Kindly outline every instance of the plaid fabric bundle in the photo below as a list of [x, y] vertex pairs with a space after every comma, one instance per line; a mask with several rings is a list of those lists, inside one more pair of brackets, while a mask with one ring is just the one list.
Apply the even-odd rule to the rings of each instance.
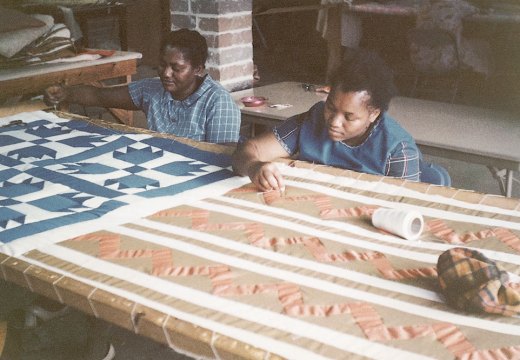
[[520, 313], [520, 292], [508, 286], [509, 278], [508, 273], [499, 267], [496, 263], [477, 251], [465, 248], [453, 248], [440, 255], [437, 265], [439, 283], [448, 304], [460, 310], [476, 312], [484, 312], [512, 316]]

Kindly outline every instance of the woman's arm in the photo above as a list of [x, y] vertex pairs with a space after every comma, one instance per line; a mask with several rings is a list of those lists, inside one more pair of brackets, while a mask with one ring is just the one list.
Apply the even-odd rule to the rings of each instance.
[[239, 146], [233, 155], [232, 165], [235, 172], [240, 175], [249, 177], [259, 190], [263, 191], [274, 190], [284, 190], [285, 187], [283, 177], [276, 166], [272, 161], [278, 158], [284, 157], [288, 157], [289, 155], [278, 141], [272, 131], [267, 131], [254, 138], [247, 141]]
[[420, 181], [420, 171], [419, 169], [420, 155], [416, 147], [410, 145], [406, 142], [403, 141], [393, 150], [389, 158], [387, 159], [385, 175], [413, 181]]
[[138, 110], [130, 96], [127, 85], [110, 87], [105, 88], [90, 86], [83, 86], [65, 87], [61, 85], [53, 85], [45, 90], [44, 95], [44, 100], [48, 105], [61, 104], [76, 104], [88, 106], [96, 106], [108, 108], [117, 108], [129, 110]]

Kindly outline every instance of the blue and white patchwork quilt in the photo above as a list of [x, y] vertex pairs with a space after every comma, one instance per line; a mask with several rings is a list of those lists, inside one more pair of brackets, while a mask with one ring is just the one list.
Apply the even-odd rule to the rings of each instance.
[[[124, 222], [173, 205], [180, 194], [194, 196], [202, 191], [206, 185], [232, 178], [229, 156], [199, 150], [173, 140], [135, 133], [129, 134], [96, 126], [83, 121], [64, 119], [45, 112], [31, 112], [0, 119], [0, 251], [11, 254], [19, 253], [48, 242], [55, 242], [79, 233], [91, 231], [104, 225]], [[16, 249], [18, 239], [30, 239], [29, 243], [19, 243], [21, 249]], [[107, 218], [98, 223], [92, 221]]]

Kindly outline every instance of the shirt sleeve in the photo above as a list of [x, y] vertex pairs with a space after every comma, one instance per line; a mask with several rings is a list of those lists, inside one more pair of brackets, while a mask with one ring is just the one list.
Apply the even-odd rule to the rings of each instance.
[[274, 127], [272, 131], [280, 144], [290, 156], [296, 154], [299, 150], [299, 137], [301, 128], [307, 114], [306, 112], [302, 114], [296, 115], [286, 120], [278, 126]]
[[240, 130], [241, 115], [238, 107], [227, 91], [222, 91], [215, 94], [213, 98], [213, 104], [208, 108], [209, 110], [207, 116], [208, 120], [206, 125], [205, 140], [206, 142], [219, 143], [238, 142]]
[[131, 82], [128, 86], [130, 96], [135, 106], [142, 109], [143, 108], [144, 98], [144, 91], [143, 80], [139, 81]]
[[420, 174], [419, 165], [420, 157], [416, 148], [408, 145], [408, 143], [403, 141], [392, 151], [386, 163], [385, 175], [413, 181], [420, 181]]
[[129, 94], [135, 106], [142, 110], [143, 110], [147, 115], [151, 105], [151, 99], [153, 95], [159, 93], [163, 90], [163, 86], [158, 78], [148, 78], [132, 82], [128, 86]]

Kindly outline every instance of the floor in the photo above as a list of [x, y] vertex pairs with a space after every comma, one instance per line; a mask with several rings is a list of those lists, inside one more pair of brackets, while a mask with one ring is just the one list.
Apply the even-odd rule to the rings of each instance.
[[[165, 345], [157, 343], [149, 339], [134, 334], [124, 329], [112, 326], [110, 338], [115, 350], [115, 360], [189, 360], [193, 358], [177, 353]], [[94, 358], [87, 356], [80, 352], [69, 348], [64, 351], [49, 350], [45, 351], [39, 350], [28, 354], [24, 354], [21, 358], [11, 358], [3, 356], [0, 358], [3, 360], [92, 360], [101, 360], [102, 356]]]
[[115, 329], [113, 330], [112, 341], [116, 350], [116, 360], [188, 360], [193, 358], [176, 352], [169, 348], [165, 345], [157, 343], [149, 339], [139, 336], [120, 328]]
[[[283, 22], [275, 18], [267, 19], [259, 24], [265, 36], [267, 47], [259, 41], [259, 32], [254, 33], [254, 60], [259, 69], [261, 79], [258, 85], [264, 85], [274, 82], [291, 80], [317, 84], [323, 83], [326, 59], [326, 48], [324, 42], [314, 30], [315, 15], [309, 14], [297, 18], [286, 14]], [[515, 97], [520, 93], [517, 85], [520, 75], [515, 73], [513, 77], [506, 77], [502, 74], [483, 82], [482, 79], [469, 79], [461, 88], [461, 94], [456, 102], [474, 105], [476, 104], [517, 111], [520, 101], [514, 101]], [[191, 358], [177, 353], [163, 345], [112, 325], [111, 330], [111, 341], [117, 350], [115, 359], [136, 360], [186, 360]], [[426, 159], [444, 166], [450, 173], [454, 187], [492, 194], [500, 194], [497, 181], [485, 166], [433, 157]], [[74, 110], [92, 117], [110, 119], [110, 115], [98, 108], [78, 108]], [[141, 65], [134, 79], [155, 76], [157, 70], [147, 65]], [[403, 94], [410, 85], [410, 78], [405, 74], [397, 72], [396, 80]], [[375, 41], [369, 37], [365, 45], [376, 47], [389, 42], [383, 38]], [[383, 45], [382, 50], [387, 59], [399, 63], [399, 56], [394, 56]], [[136, 126], [146, 127], [146, 123], [143, 114], [135, 113]], [[520, 183], [515, 180], [513, 196], [520, 198]], [[396, 35], [397, 31], [387, 31]]]

